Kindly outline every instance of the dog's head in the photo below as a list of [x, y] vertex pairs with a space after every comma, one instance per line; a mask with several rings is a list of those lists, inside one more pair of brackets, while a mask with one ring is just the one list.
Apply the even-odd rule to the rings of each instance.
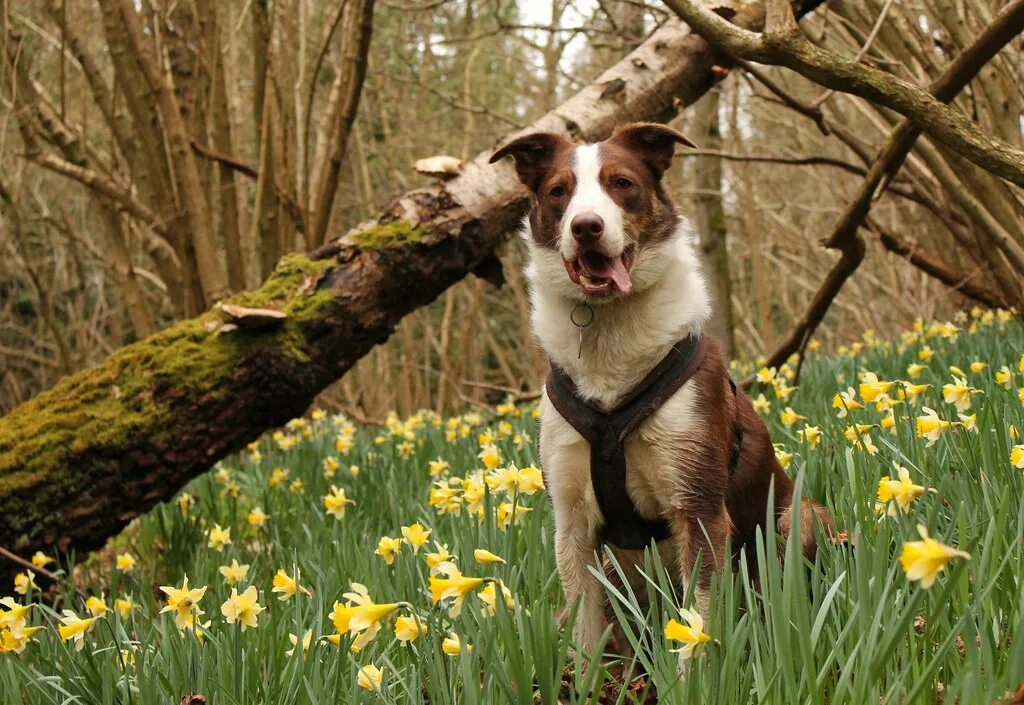
[[[657, 262], [665, 244], [679, 229], [674, 209], [660, 182], [670, 164], [676, 143], [695, 147], [683, 134], [666, 126], [652, 123], [636, 123], [619, 127], [610, 138], [597, 144], [575, 145], [564, 135], [552, 133], [533, 133], [513, 140], [491, 155], [491, 163], [512, 154], [519, 179], [534, 192], [535, 202], [529, 218], [531, 248], [535, 264], [540, 268], [547, 284], [557, 287], [566, 297], [598, 301], [622, 296], [649, 286], [662, 272]], [[564, 267], [565, 273], [558, 282], [551, 278]]]

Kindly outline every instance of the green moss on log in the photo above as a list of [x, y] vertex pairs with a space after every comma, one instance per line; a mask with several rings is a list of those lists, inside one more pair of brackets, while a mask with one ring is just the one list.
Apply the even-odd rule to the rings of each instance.
[[379, 249], [400, 247], [420, 241], [427, 235], [427, 230], [419, 226], [412, 226], [408, 221], [400, 220], [376, 225], [347, 237], [364, 249]]
[[155, 435], [166, 422], [171, 411], [158, 398], [165, 391], [182, 391], [190, 395], [223, 393], [223, 382], [246, 354], [264, 350], [306, 361], [302, 324], [321, 315], [332, 299], [329, 291], [318, 291], [315, 285], [334, 264], [332, 260], [315, 261], [298, 254], [284, 257], [261, 289], [236, 295], [228, 301], [241, 306], [277, 308], [289, 314], [280, 326], [254, 331], [216, 332], [225, 318], [215, 309], [115, 352], [103, 365], [70, 375], [0, 420], [0, 512], [25, 512], [30, 508], [10, 506], [4, 500], [14, 492], [45, 482], [60, 483], [63, 491], [76, 487], [72, 458], [103, 447], [118, 448], [135, 435]]

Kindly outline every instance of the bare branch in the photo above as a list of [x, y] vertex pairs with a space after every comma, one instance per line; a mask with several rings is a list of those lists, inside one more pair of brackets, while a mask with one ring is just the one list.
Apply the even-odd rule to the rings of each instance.
[[[951, 97], [943, 97], [937, 87], [934, 94], [891, 74], [855, 60], [851, 60], [812, 44], [795, 25], [784, 18], [781, 6], [788, 12], [788, 4], [781, 0], [769, 0], [768, 9], [776, 7], [777, 18], [774, 31], [759, 34], [741, 29], [702, 6], [697, 0], [664, 0], [667, 5], [709, 41], [744, 59], [789, 68], [827, 88], [856, 95], [900, 113], [929, 135], [987, 171], [1024, 187], [1024, 153], [1005, 142], [984, 132], [962, 112], [945, 104]], [[972, 76], [1001, 48], [1024, 29], [1024, 0], [1015, 0], [1006, 6], [978, 40], [958, 60], [969, 54]]]

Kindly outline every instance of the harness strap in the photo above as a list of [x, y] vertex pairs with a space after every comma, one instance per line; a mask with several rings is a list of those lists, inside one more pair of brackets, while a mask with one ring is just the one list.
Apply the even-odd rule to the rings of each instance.
[[[648, 519], [639, 513], [626, 488], [625, 438], [693, 376], [703, 363], [706, 352], [706, 342], [699, 334], [679, 341], [659, 364], [613, 409], [604, 411], [583, 400], [574, 382], [561, 368], [552, 363], [546, 384], [549, 399], [561, 415], [591, 446], [591, 479], [598, 505], [603, 517], [600, 540], [624, 549], [640, 549], [669, 536], [669, 527], [664, 519]], [[738, 456], [738, 442], [734, 452]]]

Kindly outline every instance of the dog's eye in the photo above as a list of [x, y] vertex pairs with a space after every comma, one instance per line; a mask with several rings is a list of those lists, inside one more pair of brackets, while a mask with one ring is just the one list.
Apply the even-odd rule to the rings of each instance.
[[557, 185], [552, 187], [549, 191], [549, 196], [556, 198], [560, 198], [566, 195], [566, 191], [565, 186]]
[[623, 189], [627, 189], [633, 186], [633, 182], [628, 179], [624, 177], [618, 177], [615, 181], [616, 188]]

